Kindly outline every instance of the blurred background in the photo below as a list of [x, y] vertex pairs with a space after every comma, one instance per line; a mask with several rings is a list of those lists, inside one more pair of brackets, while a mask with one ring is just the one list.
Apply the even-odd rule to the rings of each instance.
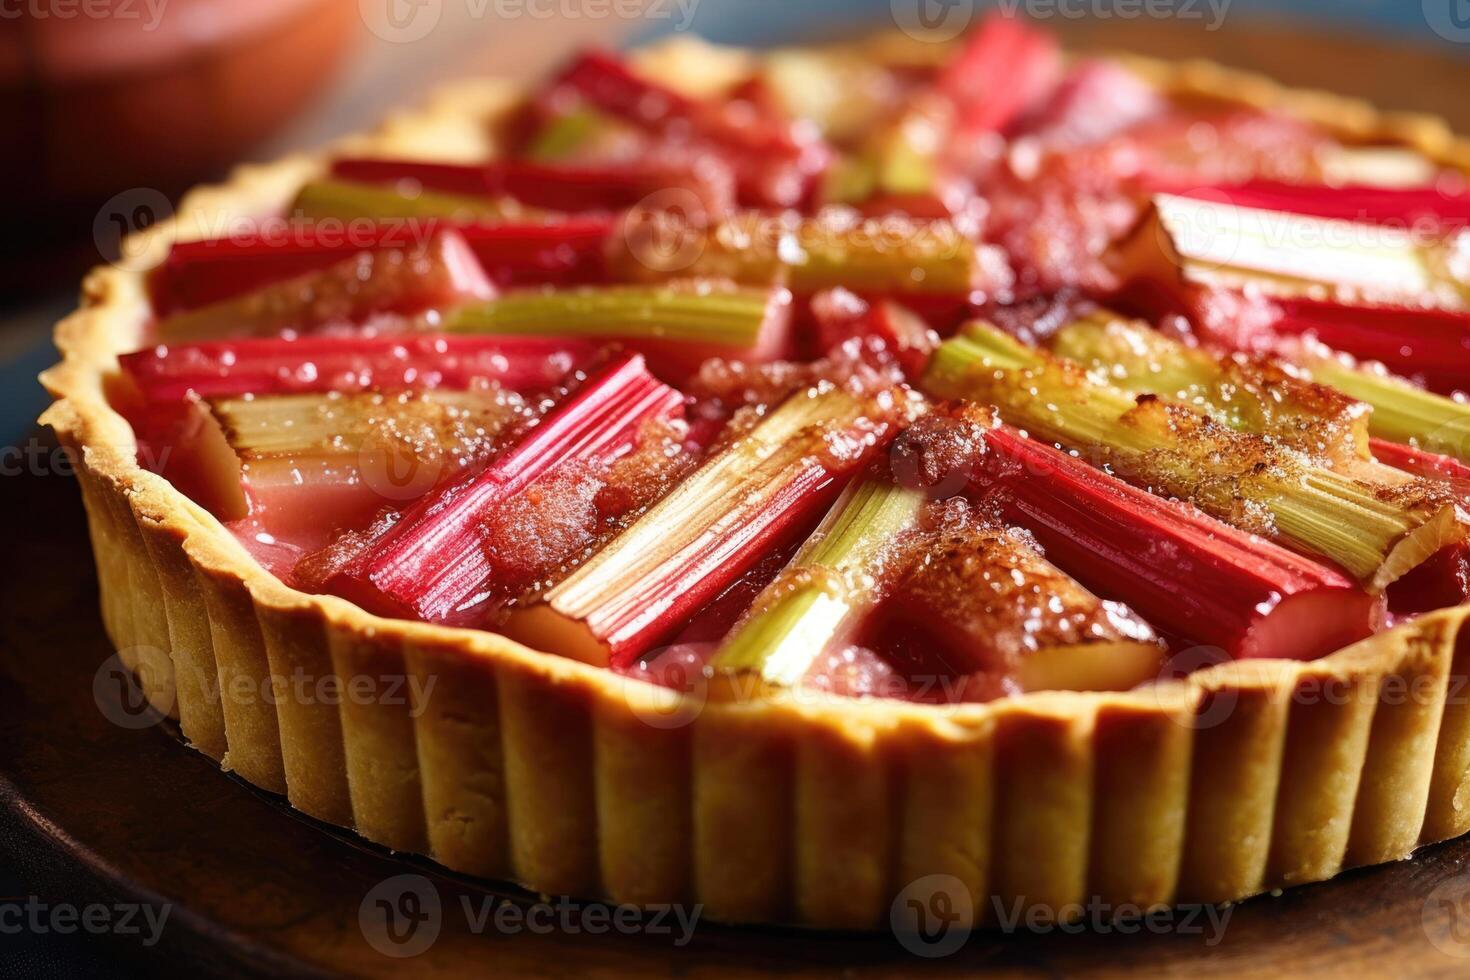
[[78, 277], [115, 245], [119, 232], [147, 221], [191, 184], [221, 177], [233, 162], [271, 158], [369, 125], [390, 107], [415, 103], [440, 80], [477, 73], [515, 77], [539, 73], [584, 43], [624, 46], [684, 31], [725, 43], [766, 45], [797, 39], [880, 30], [906, 21], [958, 30], [992, 5], [1014, 8], [1058, 32], [1079, 49], [1121, 48], [1174, 57], [1203, 56], [1268, 73], [1284, 81], [1369, 97], [1384, 106], [1446, 115], [1462, 132], [1470, 130], [1470, 0], [642, 0], [0, 0], [0, 173], [16, 192], [0, 244], [0, 441], [25, 439], [44, 398], [32, 378], [50, 359], [45, 332], [74, 304]]

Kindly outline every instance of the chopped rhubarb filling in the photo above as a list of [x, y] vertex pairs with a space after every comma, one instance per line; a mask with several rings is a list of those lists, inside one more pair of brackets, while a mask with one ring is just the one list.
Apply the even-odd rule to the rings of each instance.
[[880, 299], [870, 302], [844, 289], [837, 289], [818, 294], [811, 302], [811, 312], [815, 322], [818, 352], [827, 353], [851, 345], [895, 360], [906, 374], [917, 378], [939, 341], [938, 334], [921, 318], [895, 301]]
[[[962, 498], [929, 505], [923, 516], [921, 531], [895, 561], [900, 565], [873, 632], [911, 682], [941, 680], [953, 691], [953, 681], [977, 675], [982, 692], [1013, 686], [1015, 690], [1123, 690], [1160, 676], [1165, 649], [1148, 625], [1123, 604], [1098, 598], [1045, 559], [1030, 535], [987, 519]], [[960, 697], [975, 699], [975, 692], [960, 691]]]
[[1141, 123], [1162, 115], [1167, 109], [1167, 102], [1158, 90], [1136, 74], [1113, 61], [1089, 59], [1072, 66], [1047, 98], [1012, 126], [1012, 136], [1019, 141], [1033, 141], [1049, 148], [1095, 145], [1126, 132]]
[[1470, 306], [1470, 266], [1456, 241], [1421, 241], [1407, 229], [1247, 207], [1203, 199], [1157, 194], [1142, 223], [1115, 251], [1114, 261], [1123, 280], [1142, 279], [1161, 283], [1172, 290], [1249, 289], [1271, 296], [1328, 300], [1351, 306], [1409, 305], [1463, 310]]
[[1212, 342], [1241, 349], [1269, 347], [1281, 336], [1305, 335], [1361, 360], [1377, 360], [1406, 377], [1422, 374], [1435, 390], [1456, 390], [1468, 375], [1463, 337], [1470, 319], [1470, 236], [1426, 236], [1403, 226], [1241, 206], [1217, 200], [1157, 194], [1143, 221], [1114, 250], [1109, 258], [1123, 284], [1124, 300], [1154, 315], [1183, 314]]
[[[794, 48], [731, 62], [721, 84], [670, 88], [606, 51], [583, 52], [494, 133], [495, 159], [336, 158], [253, 236], [177, 243], [146, 280], [153, 313], [145, 348], [121, 356], [105, 393], [133, 426], [143, 460], [226, 525], [259, 562], [295, 589], [343, 598], [375, 614], [499, 632], [529, 646], [671, 688], [795, 698], [802, 691], [955, 703], [1044, 690], [1126, 690], [1155, 681], [1170, 650], [1210, 646], [1229, 658], [1318, 658], [1426, 610], [1470, 599], [1470, 280], [1470, 192], [1419, 151], [1350, 145], [1289, 116], [1171, 95], [1118, 59], [1065, 60], [1051, 36], [997, 12], [955, 46]], [[1127, 321], [1097, 302], [1152, 317]]]
[[[1010, 284], [1003, 260], [993, 248], [976, 245], [954, 223], [943, 220], [920, 220], [898, 215], [868, 219], [843, 209], [830, 209], [813, 218], [745, 212], [707, 228], [687, 226], [674, 216], [646, 215], [647, 225], [627, 228], [620, 251], [612, 260], [614, 272], [640, 281], [696, 274], [758, 285], [780, 281], [800, 296], [839, 286], [860, 293], [886, 295], [901, 301], [908, 296], [944, 297], [963, 302], [1000, 292]], [[675, 247], [660, 246], [671, 240]]]
[[1250, 532], [1264, 534], [1339, 565], [1376, 593], [1442, 548], [1465, 537], [1464, 515], [1454, 499], [1421, 479], [1382, 485], [1326, 468], [1312, 458], [1259, 435], [1235, 431], [1207, 415], [1150, 395], [1135, 395], [1092, 378], [1079, 365], [1027, 347], [988, 326], [977, 324], [938, 349], [923, 382], [932, 394], [998, 405], [1004, 419], [1035, 436], [1065, 444], [1120, 472], [1131, 481], [1155, 492], [1192, 502], [1211, 515]]
[[120, 357], [120, 364], [142, 401], [157, 404], [183, 400], [191, 394], [206, 397], [372, 391], [463, 389], [492, 386], [519, 392], [546, 390], [558, 385], [572, 370], [589, 364], [597, 351], [595, 345], [575, 340], [534, 337], [482, 337], [416, 334], [412, 335], [257, 338], [157, 346]]
[[801, 683], [822, 655], [855, 635], [864, 615], [882, 596], [885, 566], [905, 532], [916, 525], [924, 502], [923, 494], [876, 478], [853, 481], [820, 525], [781, 574], [756, 599], [750, 611], [726, 639], [711, 665], [717, 672], [748, 673], [769, 684], [791, 687]]
[[793, 395], [715, 452], [705, 464], [565, 580], [544, 593], [540, 601], [513, 614], [505, 628], [514, 639], [596, 664], [626, 665], [676, 632], [680, 624], [758, 561], [768, 550], [809, 530], [811, 520], [833, 499], [847, 477], [858, 470], [889, 440], [915, 403], [899, 390], [860, 395], [829, 383]]
[[487, 302], [464, 305], [445, 316], [442, 326], [448, 332], [470, 334], [539, 334], [622, 341], [645, 354], [657, 369], [678, 376], [689, 373], [710, 357], [759, 362], [786, 356], [790, 349], [791, 295], [786, 289], [741, 287], [719, 280], [693, 280], [646, 286], [625, 285], [553, 291], [537, 290], [512, 291]]
[[175, 465], [219, 471], [221, 485], [232, 486], [234, 499], [219, 505], [218, 516], [229, 521], [249, 517], [252, 529], [305, 551], [322, 545], [335, 531], [366, 526], [382, 509], [401, 506], [489, 454], [501, 435], [524, 424], [532, 410], [518, 394], [490, 388], [482, 391], [267, 395], [210, 399], [203, 404], [208, 418], [195, 439], [175, 445]]
[[1445, 395], [1470, 390], [1470, 312], [1409, 306], [1353, 306], [1304, 298], [1275, 300], [1276, 315], [1266, 319], [1269, 333], [1265, 343], [1274, 343], [1280, 337], [1307, 337], [1363, 362], [1377, 362], [1397, 376], [1419, 382], [1431, 391]]
[[453, 231], [443, 231], [411, 247], [363, 251], [323, 269], [264, 286], [239, 296], [166, 317], [154, 326], [157, 339], [167, 343], [311, 332], [327, 328], [362, 324], [375, 317], [409, 315], [489, 298], [496, 290], [462, 237]]
[[333, 162], [332, 176], [354, 183], [383, 184], [454, 194], [485, 195], [492, 198], [509, 198], [531, 207], [562, 212], [621, 211], [647, 201], [653, 195], [669, 192], [669, 200], [682, 200], [674, 194], [684, 191], [709, 216], [721, 215], [735, 205], [734, 179], [728, 168], [714, 155], [690, 155], [681, 160], [666, 156], [598, 164], [560, 163], [514, 160], [478, 165], [427, 164], [418, 161], [348, 158]]
[[[213, 239], [174, 243], [166, 260], [150, 276], [150, 289], [156, 313], [162, 317], [231, 299], [271, 284], [320, 271], [365, 251], [410, 247], [432, 236], [440, 226], [434, 222], [413, 225], [391, 221], [343, 227], [305, 223], [250, 237]], [[467, 224], [454, 227], [494, 283], [503, 286], [596, 282], [603, 276], [605, 244], [614, 227], [610, 219], [582, 217], [555, 223], [517, 224]]]
[[[806, 128], [787, 125], [754, 112], [748, 104], [737, 101], [699, 101], [643, 78], [610, 52], [587, 51], [563, 72], [553, 87], [603, 114], [620, 120], [669, 143], [708, 149], [732, 167], [742, 201], [758, 207], [789, 207], [797, 205], [809, 194], [812, 182], [828, 162], [830, 150]], [[545, 133], [540, 138], [544, 153]]]
[[1419, 231], [1435, 237], [1444, 237], [1470, 225], [1470, 194], [1462, 187], [1450, 189], [1437, 186], [1401, 188], [1366, 185], [1344, 186], [1309, 186], [1269, 181], [1253, 181], [1240, 184], [1223, 184], [1191, 187], [1178, 192], [1181, 196], [1254, 209], [1384, 225]]
[[1470, 481], [1470, 465], [1457, 458], [1381, 439], [1372, 439], [1371, 450], [1375, 458], [1381, 462], [1417, 476], [1446, 481]]
[[746, 99], [765, 111], [785, 120], [800, 119], [812, 125], [832, 144], [846, 146], [860, 141], [899, 107], [911, 88], [898, 73], [856, 52], [830, 49], [780, 48], [767, 53], [745, 91]]
[[1334, 569], [1206, 516], [1193, 506], [1152, 495], [1068, 453], [998, 424], [984, 408], [950, 405], [924, 416], [897, 439], [891, 457], [896, 477], [931, 493], [968, 492], [987, 510], [1032, 533], [1050, 560], [1098, 595], [1122, 601], [1178, 643], [1211, 645], [1233, 658], [1264, 657], [1309, 660], [1372, 634], [1383, 622], [1383, 602]]
[[1269, 357], [1224, 354], [1186, 345], [1144, 325], [1097, 310], [1056, 331], [1048, 344], [1054, 353], [1092, 368], [1113, 385], [1136, 394], [1152, 394], [1203, 410], [1236, 430], [1267, 436], [1337, 468], [1368, 459], [1368, 443], [1373, 414], [1369, 406], [1336, 389], [1304, 379], [1291, 365]]
[[478, 194], [450, 193], [428, 190], [415, 183], [405, 182], [389, 185], [334, 179], [321, 179], [306, 184], [288, 208], [287, 215], [294, 219], [319, 222], [381, 221], [385, 220], [418, 221], [441, 219], [462, 223], [526, 220], [535, 216], [536, 211], [512, 200]]
[[990, 15], [928, 85], [910, 93], [864, 133], [853, 151], [835, 161], [825, 176], [821, 193], [822, 203], [855, 205], [870, 214], [903, 213], [917, 217], [974, 216], [985, 209], [976, 199], [970, 171], [976, 169], [972, 157], [998, 154], [1003, 143], [999, 135], [1054, 88], [1060, 69], [1060, 53], [1055, 40], [1010, 16]]
[[[1444, 548], [1421, 566], [1390, 586], [1387, 594], [1391, 611], [1397, 614], [1409, 614], [1457, 605], [1470, 601], [1470, 538]], [[1470, 511], [1470, 466], [1459, 459], [1375, 438], [1372, 442], [1372, 452], [1380, 462], [1441, 485], [1459, 498], [1466, 509]]]
[[960, 140], [1006, 130], [1030, 108], [1042, 103], [1060, 78], [1061, 51], [1053, 35], [1033, 29], [1017, 18], [998, 12], [991, 14], [967, 40], [958, 55], [941, 69], [935, 87], [952, 101], [957, 110], [956, 129]]
[[683, 467], [683, 396], [652, 378], [638, 355], [622, 355], [594, 374], [536, 424], [495, 454], [486, 466], [440, 488], [405, 509], [384, 514], [367, 531], [347, 534], [297, 566], [295, 577], [304, 587], [340, 594], [373, 611], [451, 625], [484, 625], [508, 602], [544, 586], [585, 555], [592, 546], [662, 494]]

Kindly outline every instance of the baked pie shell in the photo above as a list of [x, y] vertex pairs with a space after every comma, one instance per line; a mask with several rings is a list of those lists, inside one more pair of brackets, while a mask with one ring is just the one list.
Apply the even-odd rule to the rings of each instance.
[[[1203, 668], [1181, 680], [1127, 693], [1040, 693], [982, 704], [939, 706], [788, 694], [738, 702], [665, 691], [481, 632], [377, 618], [340, 599], [296, 593], [257, 565], [216, 519], [137, 462], [134, 434], [105, 397], [119, 354], [141, 346], [149, 313], [143, 273], [175, 239], [230, 234], [230, 218], [279, 214], [300, 183], [324, 167], [324, 154], [238, 168], [226, 184], [193, 190], [175, 216], [129, 238], [123, 260], [86, 277], [80, 309], [56, 327], [63, 361], [42, 376], [56, 401], [43, 417], [74, 456], [98, 570], [103, 623], [123, 662], [194, 747], [258, 787], [283, 795], [299, 810], [395, 850], [423, 854], [455, 872], [515, 881], [534, 891], [630, 903], [701, 902], [709, 919], [863, 929], [886, 926], [895, 897], [915, 880], [969, 894], [978, 922], [1020, 903], [1064, 916], [1077, 903], [1116, 907], [1227, 901], [1411, 855], [1416, 847], [1470, 832], [1470, 633], [1460, 642], [1469, 607], [1440, 610], [1314, 662], [1248, 661]], [[1411, 146], [1443, 164], [1470, 171], [1470, 146], [1431, 117], [1381, 113], [1359, 100], [1282, 88], [1264, 78], [1200, 62], [1166, 63], [1123, 55], [1126, 63], [1175, 95], [1279, 109], [1319, 123], [1348, 141]], [[473, 159], [495, 152], [489, 121], [516, 103], [516, 86], [487, 80], [445, 89], [425, 110], [392, 118], [375, 134], [345, 139], [331, 151]], [[644, 68], [685, 87], [739, 68], [747, 54], [685, 40], [638, 53]]]

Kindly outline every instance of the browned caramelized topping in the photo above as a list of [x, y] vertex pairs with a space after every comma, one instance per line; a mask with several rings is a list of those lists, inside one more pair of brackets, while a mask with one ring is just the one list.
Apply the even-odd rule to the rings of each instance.
[[895, 564], [899, 571], [884, 613], [891, 623], [896, 617], [931, 643], [939, 663], [959, 674], [982, 672], [1013, 675], [1026, 655], [1051, 648], [1125, 642], [1155, 642], [1150, 627], [1121, 604], [1101, 600], [1048, 562], [1029, 533], [987, 519], [961, 498], [927, 504], [919, 529]]

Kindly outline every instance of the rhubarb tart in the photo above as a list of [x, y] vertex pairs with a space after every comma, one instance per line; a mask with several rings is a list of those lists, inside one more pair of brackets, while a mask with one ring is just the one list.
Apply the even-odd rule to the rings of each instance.
[[995, 15], [950, 45], [893, 40], [753, 53], [684, 41], [622, 56], [589, 50], [544, 82], [464, 85], [372, 134], [199, 189], [87, 279], [82, 309], [59, 325], [47, 421], [76, 456], [109, 636], [155, 708], [199, 751], [309, 815], [460, 872], [615, 903], [698, 902], [716, 920], [878, 928], [909, 883], [942, 875], [978, 924], [1020, 903], [1038, 913], [1233, 900], [1393, 859], [1470, 830], [1470, 713], [1464, 698], [1470, 519], [1470, 148], [1437, 124], [1203, 65], [1072, 57], [1027, 24]]

